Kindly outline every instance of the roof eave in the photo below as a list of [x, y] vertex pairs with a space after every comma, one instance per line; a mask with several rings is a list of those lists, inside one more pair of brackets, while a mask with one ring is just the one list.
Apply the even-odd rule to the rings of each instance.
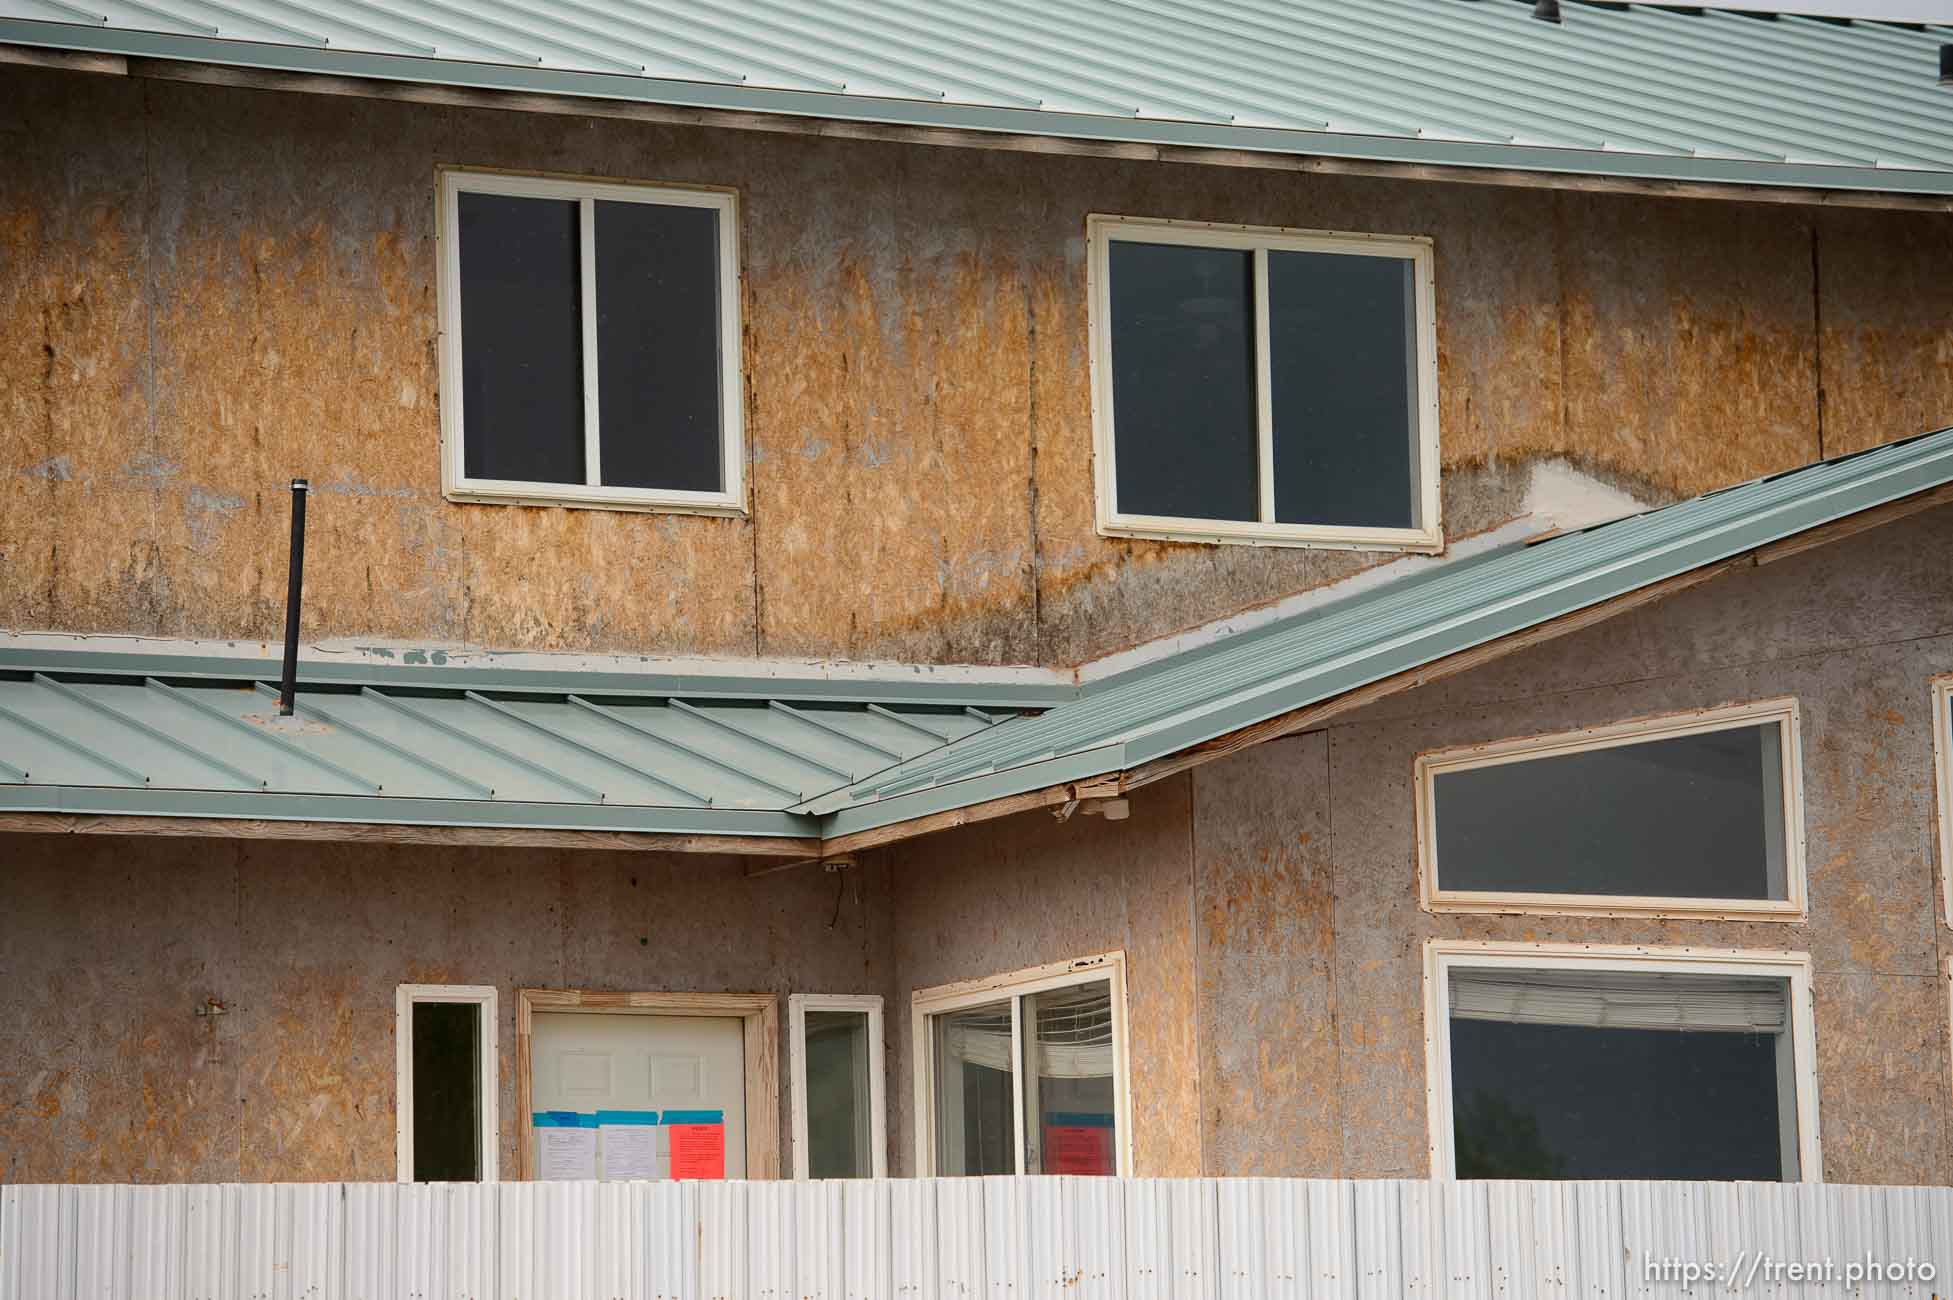
[[1151, 118], [1134, 118], [782, 89], [262, 43], [21, 19], [0, 19], [0, 42], [92, 53], [304, 74], [713, 110], [841, 120], [888, 126], [1075, 139], [1104, 143], [1306, 156], [1364, 162], [1586, 176], [1622, 180], [1921, 196], [1953, 199], [1953, 172], [1612, 151], [1593, 151], [1444, 139], [1372, 136]]
[[533, 802], [159, 788], [104, 787], [44, 784], [0, 784], [0, 813], [35, 813], [98, 817], [149, 817], [488, 830], [508, 830], [819, 841], [819, 824], [812, 818], [789, 812], [652, 807], [616, 804], [549, 804]]

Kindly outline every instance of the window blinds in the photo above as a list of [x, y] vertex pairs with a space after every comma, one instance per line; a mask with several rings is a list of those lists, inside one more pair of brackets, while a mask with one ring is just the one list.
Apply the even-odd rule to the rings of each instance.
[[1450, 972], [1450, 1013], [1453, 1018], [1601, 1028], [1720, 1031], [1777, 1034], [1788, 1024], [1788, 983], [1782, 978], [1756, 976], [1484, 968]]

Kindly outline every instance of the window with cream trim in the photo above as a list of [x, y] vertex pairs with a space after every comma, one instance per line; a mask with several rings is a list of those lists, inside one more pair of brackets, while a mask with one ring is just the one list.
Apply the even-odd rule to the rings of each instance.
[[1803, 953], [1430, 940], [1426, 947], [1427, 1073], [1434, 1178], [1629, 1179], [1822, 1181], [1808, 954]]
[[789, 999], [789, 1045], [791, 1057], [793, 1176], [798, 1179], [886, 1177], [882, 997], [875, 995], [792, 994]]
[[739, 348], [737, 203], [732, 192], [449, 170], [442, 173], [439, 276], [444, 487], [451, 499], [728, 514], [744, 510]]
[[1728, 919], [1797, 920], [1806, 912], [1797, 703], [1785, 698], [1419, 755], [1415, 767], [1424, 906], [1433, 911], [1514, 912], [1581, 915], [1706, 914]]
[[497, 1067], [498, 995], [493, 986], [397, 985], [396, 998], [396, 1154], [399, 1182], [495, 1181], [498, 1176]]
[[1259, 544], [1434, 551], [1441, 548], [1432, 244], [1428, 240], [1093, 215], [1089, 222], [1098, 524], [1108, 534]]
[[1129, 1175], [1130, 1127], [1123, 953], [1115, 952], [914, 993], [912, 1011], [916, 1068], [917, 1166], [921, 1176], [1016, 1174]]
[[1935, 767], [1936, 772], [1939, 863], [1944, 923], [1953, 927], [1953, 674], [1944, 674], [1933, 679], [1931, 687]]

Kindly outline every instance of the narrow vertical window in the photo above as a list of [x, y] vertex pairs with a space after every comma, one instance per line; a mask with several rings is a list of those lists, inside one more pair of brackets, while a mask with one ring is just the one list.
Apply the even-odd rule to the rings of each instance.
[[398, 1178], [403, 1182], [494, 1181], [497, 1167], [496, 1082], [496, 991], [490, 987], [403, 985], [397, 990], [397, 1084], [396, 1105]]
[[1430, 241], [1093, 216], [1089, 224], [1093, 289], [1091, 296], [1100, 528], [1112, 534], [1271, 544], [1425, 550], [1440, 549], [1434, 306]]
[[790, 999], [790, 1045], [792, 1056], [794, 1175], [799, 1178], [866, 1178], [886, 1175], [881, 998], [870, 995], [793, 995]]
[[449, 495], [457, 498], [737, 513], [743, 506], [738, 360], [736, 205], [729, 193], [449, 171], [445, 176], [441, 288], [444, 469]]
[[922, 1172], [948, 1176], [1027, 1173], [1113, 1175], [1129, 1171], [1129, 1107], [1125, 1071], [1123, 958], [1119, 953], [916, 993], [917, 1107]]

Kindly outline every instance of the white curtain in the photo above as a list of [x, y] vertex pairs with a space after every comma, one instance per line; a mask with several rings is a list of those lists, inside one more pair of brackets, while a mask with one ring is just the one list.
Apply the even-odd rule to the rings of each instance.
[[[1001, 1071], [1012, 1071], [1011, 1037], [1008, 1029], [994, 1031], [951, 1023], [946, 1029], [943, 1048], [950, 1058]], [[1114, 1059], [1112, 1043], [1099, 1044], [1042, 1044], [1039, 1049], [1042, 1076], [1048, 1078], [1096, 1078], [1112, 1076]]]
[[1566, 1026], [1725, 1031], [1777, 1034], [1788, 1024], [1787, 981], [1772, 977], [1486, 968], [1450, 972], [1450, 1015], [1455, 1018]]

